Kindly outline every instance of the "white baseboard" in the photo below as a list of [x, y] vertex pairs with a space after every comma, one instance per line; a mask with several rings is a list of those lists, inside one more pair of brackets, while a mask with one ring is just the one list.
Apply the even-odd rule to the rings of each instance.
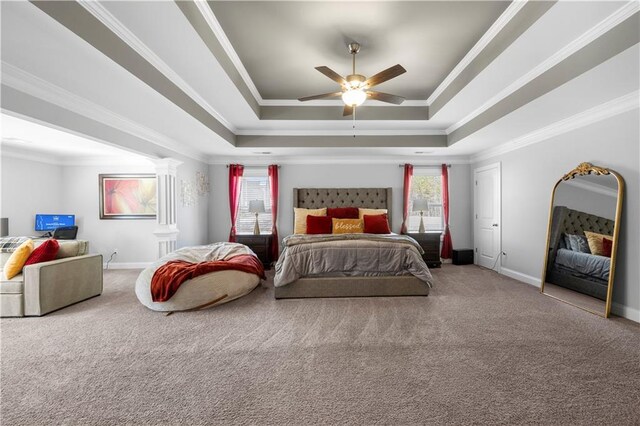
[[[640, 311], [636, 309], [613, 302], [611, 312], [618, 316], [626, 318], [635, 322], [640, 322]], [[503, 267], [500, 272], [504, 275], [514, 279], [534, 286], [540, 289], [541, 279], [528, 275]]]
[[[119, 263], [111, 262], [109, 265], [108, 269], [144, 269], [150, 266], [152, 262], [139, 262], [123, 263]], [[107, 266], [106, 261], [103, 265], [103, 269], [107, 269]]]
[[540, 288], [541, 284], [540, 278], [535, 277], [528, 275], [506, 268], [502, 267], [500, 272], [504, 275], [517, 280], [534, 286]]
[[616, 315], [640, 323], [640, 310], [639, 310], [613, 302], [611, 308], [611, 312]]

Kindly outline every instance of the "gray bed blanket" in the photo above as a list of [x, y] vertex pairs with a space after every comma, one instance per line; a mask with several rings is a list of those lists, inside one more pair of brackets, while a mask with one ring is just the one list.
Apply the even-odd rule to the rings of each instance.
[[610, 262], [610, 258], [591, 254], [574, 251], [562, 248], [557, 251], [555, 263], [578, 273], [608, 281], [609, 276]]
[[409, 236], [392, 234], [360, 234], [304, 235], [296, 234], [284, 238], [284, 249], [276, 266], [274, 285], [280, 287], [291, 283], [302, 277], [336, 274], [354, 276], [380, 276], [413, 275], [430, 287], [432, 286], [432, 276], [421, 255], [423, 251], [417, 242]]

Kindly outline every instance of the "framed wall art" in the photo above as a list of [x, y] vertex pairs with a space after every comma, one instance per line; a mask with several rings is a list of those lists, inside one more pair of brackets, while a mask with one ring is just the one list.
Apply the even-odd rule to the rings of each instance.
[[100, 219], [155, 219], [157, 210], [157, 184], [156, 175], [152, 174], [99, 174], [99, 181], [100, 209]]

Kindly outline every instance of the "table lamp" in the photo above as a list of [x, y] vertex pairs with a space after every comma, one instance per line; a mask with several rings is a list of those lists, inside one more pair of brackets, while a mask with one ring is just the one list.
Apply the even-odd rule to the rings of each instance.
[[264, 213], [265, 211], [264, 200], [253, 200], [249, 202], [249, 212], [255, 213], [254, 235], [260, 235], [260, 229], [259, 225], [258, 218], [259, 213]]
[[415, 211], [419, 211], [420, 213], [420, 223], [418, 232], [420, 233], [424, 233], [425, 229], [423, 219], [423, 212], [428, 209], [428, 200], [426, 199], [416, 199], [415, 201], [414, 199], [412, 210]]

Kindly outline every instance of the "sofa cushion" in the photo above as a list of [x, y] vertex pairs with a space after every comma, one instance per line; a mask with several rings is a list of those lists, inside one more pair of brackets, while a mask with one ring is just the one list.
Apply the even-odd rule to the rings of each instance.
[[34, 248], [33, 241], [29, 239], [20, 245], [12, 254], [5, 264], [3, 270], [5, 278], [9, 280], [17, 275], [21, 272], [24, 265], [26, 261], [32, 252]]
[[27, 260], [24, 265], [28, 265], [38, 263], [50, 261], [56, 259], [56, 256], [59, 250], [59, 242], [55, 239], [49, 239], [42, 244], [35, 248]]
[[56, 259], [66, 258], [69, 257], [82, 256], [88, 254], [88, 241], [84, 240], [58, 240], [59, 244], [59, 250]]
[[0, 281], [0, 294], [23, 294], [24, 288], [24, 275], [21, 273], [12, 278], [13, 279], [8, 280], [3, 277]]

